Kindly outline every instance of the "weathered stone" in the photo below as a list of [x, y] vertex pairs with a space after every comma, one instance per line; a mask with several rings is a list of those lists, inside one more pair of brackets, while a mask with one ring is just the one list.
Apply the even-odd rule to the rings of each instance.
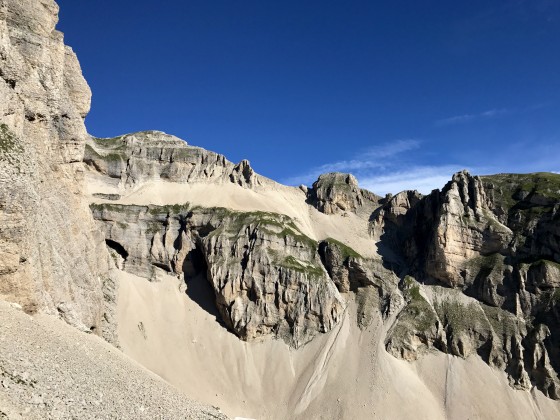
[[58, 7], [53, 0], [1, 0], [0, 5], [0, 260], [0, 298], [20, 303], [27, 312], [43, 311], [60, 315], [79, 329], [101, 331], [104, 310], [102, 279], [108, 275], [108, 256], [103, 242], [104, 238], [96, 229], [82, 193], [83, 168], [81, 163], [87, 135], [83, 120], [89, 110], [91, 93], [81, 73], [79, 64], [73, 51], [63, 43], [63, 35], [56, 30]]
[[255, 174], [248, 161], [244, 160], [236, 165], [230, 162], [222, 155], [189, 145], [184, 141], [174, 136], [157, 131], [145, 131], [112, 138], [99, 138], [89, 137], [85, 148], [84, 161], [95, 173], [115, 179], [120, 192], [140, 186], [145, 182], [161, 180], [180, 183], [199, 182], [214, 182], [219, 183], [230, 182], [249, 189], [265, 182], [265, 178]]
[[250, 340], [263, 336], [278, 336], [295, 347], [303, 345], [318, 333], [330, 331], [340, 320], [345, 304], [321, 262], [316, 242], [302, 234], [289, 217], [273, 213], [255, 212], [236, 212], [221, 208], [208, 209], [188, 206], [128, 206], [107, 204], [92, 206], [93, 213], [106, 236], [108, 245], [122, 258], [122, 269], [146, 278], [154, 278], [158, 268], [186, 277], [187, 283], [203, 270], [215, 294], [217, 307], [226, 325], [243, 340]]
[[359, 188], [356, 178], [352, 174], [335, 173], [321, 174], [308, 193], [308, 202], [325, 214], [343, 214], [349, 212], [367, 212], [371, 213], [378, 203], [379, 197], [368, 191]]
[[[426, 284], [439, 283], [459, 290], [477, 300], [473, 305], [482, 305], [488, 322], [474, 315], [474, 309], [463, 313], [467, 328], [458, 332], [447, 322], [449, 311], [459, 310], [457, 305], [438, 308], [435, 304], [424, 305], [424, 313], [430, 313], [433, 306], [438, 322], [446, 331], [445, 340], [431, 324], [417, 331], [415, 318], [407, 316], [407, 308], [401, 314], [396, 328], [386, 344], [389, 351], [402, 357], [415, 358], [425, 349], [437, 349], [463, 357], [476, 351], [491, 364], [506, 369], [514, 386], [526, 389], [535, 381], [541, 390], [554, 398], [560, 383], [557, 373], [551, 367], [541, 368], [548, 357], [552, 360], [550, 367], [560, 362], [560, 318], [558, 314], [560, 243], [559, 239], [557, 207], [560, 202], [560, 176], [552, 174], [500, 175], [478, 178], [464, 171], [455, 175], [441, 192], [435, 191], [428, 196], [409, 200], [410, 193], [402, 193], [389, 199], [373, 214], [371, 230], [380, 241], [379, 248], [387, 264], [393, 264], [398, 272], [411, 273]], [[545, 322], [549, 332], [545, 339], [536, 340], [544, 334], [531, 323], [535, 318]], [[536, 350], [539, 367], [529, 361]], [[503, 323], [509, 325], [505, 331]]]

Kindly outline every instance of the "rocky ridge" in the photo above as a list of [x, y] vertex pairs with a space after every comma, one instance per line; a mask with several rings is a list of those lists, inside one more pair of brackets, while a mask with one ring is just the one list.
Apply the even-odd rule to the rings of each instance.
[[[241, 338], [247, 340], [269, 335], [281, 338], [295, 347], [299, 347], [313, 338], [317, 333], [330, 331], [340, 319], [346, 303], [340, 293], [362, 287], [379, 285], [383, 278], [371, 268], [371, 262], [363, 258], [349, 247], [330, 239], [318, 243], [301, 232], [289, 216], [264, 212], [237, 212], [222, 208], [204, 208], [188, 205], [150, 206], [107, 204], [91, 204], [93, 214], [105, 236], [119, 268], [134, 274], [157, 282], [158, 273], [165, 272], [185, 277], [187, 284], [201, 273], [206, 276], [216, 296], [216, 304], [226, 325]], [[338, 275], [331, 274], [333, 269], [338, 270]]]
[[[488, 363], [506, 370], [513, 386], [529, 390], [534, 384], [547, 395], [556, 399], [560, 398], [560, 382], [558, 377], [560, 328], [558, 276], [558, 219], [560, 176], [554, 174], [500, 175], [477, 177], [461, 171], [441, 191], [437, 190], [425, 197], [409, 192], [398, 194], [376, 211], [372, 220], [372, 229], [378, 232], [388, 250], [386, 257], [404, 279], [401, 285], [408, 303], [386, 343], [392, 353], [414, 360], [423, 350], [432, 348], [463, 357], [477, 353]], [[436, 284], [447, 286], [438, 298], [432, 294]], [[446, 296], [449, 289], [462, 292], [459, 298]]]
[[108, 139], [88, 137], [84, 155], [84, 162], [100, 174], [111, 178], [119, 191], [124, 191], [132, 189], [148, 181], [163, 180], [169, 182], [185, 183], [194, 182], [214, 182], [218, 183], [229, 182], [248, 188], [258, 187], [271, 181], [256, 174], [246, 159], [235, 165], [230, 162], [222, 155], [189, 145], [184, 141], [174, 136], [156, 131], [148, 131], [129, 134]]
[[[555, 226], [558, 202], [557, 193], [550, 181], [557, 182], [554, 175], [499, 175], [491, 177], [475, 177], [461, 171], [441, 190], [425, 196], [411, 190], [383, 198], [359, 188], [355, 178], [347, 174], [324, 174], [306, 192], [308, 205], [328, 215], [354, 214], [369, 221], [371, 243], [378, 248], [378, 258], [364, 258], [347, 244], [330, 238], [314, 240], [302, 233], [291, 218], [280, 213], [236, 212], [225, 209], [183, 205], [157, 206], [125, 206], [105, 200], [91, 206], [110, 247], [124, 250], [125, 254], [113, 251], [125, 271], [155, 280], [160, 269], [189, 279], [202, 270], [211, 284], [222, 319], [228, 328], [245, 341], [266, 336], [280, 337], [295, 348], [303, 345], [319, 333], [330, 331], [339, 321], [348, 293], [353, 293], [361, 304], [357, 316], [366, 323], [373, 311], [381, 311], [388, 322], [394, 322], [386, 339], [386, 349], [395, 356], [413, 361], [428, 351], [439, 351], [465, 358], [474, 355], [507, 372], [513, 387], [528, 389], [535, 385], [551, 398], [559, 398], [556, 342], [557, 316], [556, 296], [558, 251]], [[233, 181], [230, 175], [235, 165], [173, 139], [170, 145], [176, 155], [193, 153], [189, 176], [183, 171], [160, 172], [156, 175], [183, 172], [176, 183], [234, 183], [242, 188], [257, 189], [272, 181], [261, 177], [261, 182], [247, 183]], [[214, 161], [226, 162], [227, 170], [212, 171]], [[100, 164], [86, 161], [92, 171], [103, 171]], [[153, 137], [144, 141], [143, 151], [151, 147]], [[199, 262], [189, 261], [188, 255], [196, 255]], [[213, 157], [206, 160], [198, 158], [201, 153]], [[503, 185], [513, 180], [522, 186]], [[162, 139], [163, 133], [148, 133]]]

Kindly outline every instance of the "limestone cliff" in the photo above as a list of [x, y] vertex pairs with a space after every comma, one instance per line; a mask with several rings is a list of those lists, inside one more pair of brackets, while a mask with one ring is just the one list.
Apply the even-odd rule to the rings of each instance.
[[130, 134], [108, 139], [89, 137], [85, 148], [84, 162], [93, 169], [90, 173], [97, 173], [106, 181], [109, 177], [117, 192], [122, 192], [133, 189], [147, 182], [160, 180], [179, 183], [202, 182], [231, 183], [248, 188], [259, 186], [270, 180], [255, 174], [248, 161], [244, 160], [237, 165], [230, 162], [222, 155], [189, 145], [184, 141], [176, 137], [157, 131], [148, 131]]
[[62, 34], [56, 30], [58, 7], [53, 0], [1, 0], [0, 5], [0, 111], [0, 298], [20, 303], [29, 312], [42, 311], [57, 314], [79, 329], [100, 333], [111, 312], [104, 309], [103, 284], [108, 282], [108, 260], [102, 235], [97, 231], [82, 193], [83, 151], [87, 135], [83, 120], [89, 111], [91, 92], [81, 73], [80, 66], [71, 48], [64, 45]]
[[360, 188], [352, 175], [335, 173], [322, 175], [301, 197], [301, 211], [324, 213], [324, 223], [339, 223], [350, 216], [369, 224], [368, 241], [373, 252], [367, 259], [353, 249], [351, 237], [346, 243], [327, 237], [312, 238], [304, 234], [296, 220], [282, 213], [282, 205], [277, 212], [237, 211], [171, 202], [168, 206], [136, 205], [127, 202], [129, 191], [140, 190], [150, 183], [164, 182], [180, 190], [186, 185], [232, 185], [242, 190], [262, 191], [279, 189], [278, 184], [254, 173], [247, 163], [233, 165], [221, 155], [188, 145], [178, 138], [158, 132], [143, 132], [110, 139], [89, 139], [84, 158], [90, 182], [106, 186], [106, 194], [94, 193], [92, 210], [120, 269], [156, 281], [160, 269], [184, 277], [187, 285], [201, 274], [211, 286], [222, 322], [244, 341], [266, 336], [278, 337], [298, 348], [319, 333], [330, 331], [339, 322], [349, 296], [356, 298], [359, 325], [366, 328], [373, 312], [379, 311], [390, 326], [385, 348], [393, 355], [413, 361], [428, 351], [439, 351], [465, 358], [474, 355], [507, 372], [512, 386], [527, 389], [534, 385], [553, 398], [559, 398], [557, 289], [558, 285], [557, 194], [555, 175], [473, 177], [465, 171], [456, 174], [441, 191], [436, 190], [426, 197], [412, 190], [383, 198]]
[[[255, 173], [245, 160], [235, 166], [222, 155], [189, 145], [184, 141], [161, 132], [148, 131], [107, 139], [89, 138], [84, 156], [89, 184], [96, 186], [91, 198], [93, 212], [118, 268], [154, 281], [161, 270], [184, 277], [187, 284], [201, 273], [213, 288], [216, 306], [226, 326], [243, 340], [250, 340], [264, 336], [278, 337], [295, 347], [300, 347], [319, 333], [330, 331], [339, 321], [346, 305], [342, 293], [370, 287], [378, 289], [373, 300], [370, 292], [363, 292], [364, 303], [361, 307], [365, 323], [372, 310], [378, 310], [386, 302], [388, 291], [394, 289], [398, 281], [393, 273], [383, 267], [381, 261], [364, 258], [347, 245], [330, 238], [313, 239], [304, 233], [293, 218], [281, 213], [257, 211], [235, 211], [225, 208], [213, 208], [174, 201], [164, 206], [129, 204], [128, 197], [148, 185], [173, 185], [177, 190], [194, 185], [233, 186], [238, 195], [244, 190], [259, 192], [286, 188]], [[359, 188], [354, 177], [347, 174], [323, 175], [306, 196], [302, 194], [300, 206], [305, 210], [318, 206], [321, 212], [342, 214], [343, 208], [362, 218], [366, 231], [368, 218], [378, 199], [375, 195]]]
[[[0, 0], [0, 243], [0, 299], [20, 303], [28, 313], [40, 311], [55, 314], [82, 330], [98, 333], [113, 341], [112, 305], [117, 284], [108, 275], [112, 266], [155, 282], [163, 271], [183, 278], [187, 288], [196, 280], [210, 286], [215, 306], [224, 325], [243, 340], [278, 337], [297, 349], [319, 334], [333, 330], [349, 307], [346, 303], [356, 300], [358, 326], [366, 330], [375, 317], [386, 324], [385, 349], [396, 357], [414, 361], [427, 352], [443, 352], [460, 357], [479, 356], [488, 364], [505, 370], [513, 387], [528, 389], [535, 386], [552, 398], [560, 400], [560, 175], [548, 174], [473, 176], [464, 171], [456, 174], [445, 187], [426, 196], [410, 190], [382, 198], [360, 187], [352, 174], [324, 174], [309, 188], [289, 189], [255, 173], [247, 160], [234, 164], [219, 154], [189, 145], [182, 140], [158, 131], [139, 132], [108, 139], [88, 136], [84, 124], [91, 97], [76, 57], [55, 28], [58, 8], [52, 0]], [[189, 204], [174, 198], [181, 189], [191, 194], [193, 185], [199, 187], [198, 201], [210, 200], [210, 194], [232, 193], [237, 209]], [[142, 189], [167, 188], [156, 206]], [[250, 208], [257, 203], [275, 211]]]
[[[558, 376], [560, 364], [560, 305], [558, 283], [559, 244], [558, 211], [560, 204], [560, 176], [553, 174], [504, 175], [475, 177], [461, 171], [441, 190], [424, 197], [404, 192], [391, 198], [373, 214], [372, 228], [386, 245], [385, 259], [392, 262], [401, 276], [410, 275], [425, 285], [421, 287], [411, 276], [401, 282], [408, 303], [387, 343], [389, 350], [406, 358], [416, 358], [420, 349], [433, 348], [464, 357], [476, 351], [490, 364], [505, 368], [515, 386], [526, 388], [536, 385], [552, 398], [560, 399], [560, 382]], [[429, 291], [433, 284], [442, 284], [474, 299], [468, 301], [456, 297], [431, 298], [419, 291]]]
[[[296, 347], [306, 343], [318, 333], [330, 331], [339, 321], [346, 303], [338, 291], [348, 292], [350, 285], [355, 292], [360, 287], [375, 286], [381, 289], [387, 270], [377, 270], [354, 251], [333, 241], [326, 241], [319, 244], [301, 232], [290, 218], [281, 214], [261, 212], [237, 212], [222, 208], [204, 208], [187, 205], [151, 206], [108, 204], [92, 204], [92, 211], [120, 268], [156, 282], [161, 270], [183, 276], [188, 288], [191, 281], [209, 281], [216, 298], [215, 303], [225, 324], [242, 339], [249, 340], [264, 336], [275, 336]], [[347, 254], [339, 261], [332, 258], [333, 248]], [[347, 270], [342, 281], [332, 270]]]

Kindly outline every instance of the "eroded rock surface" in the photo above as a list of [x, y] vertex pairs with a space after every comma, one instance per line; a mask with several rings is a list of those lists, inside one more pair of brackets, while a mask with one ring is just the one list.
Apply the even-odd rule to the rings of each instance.
[[385, 258], [403, 275], [409, 274], [426, 285], [442, 284], [475, 299], [468, 305], [454, 298], [445, 305], [425, 298], [419, 291], [417, 281], [402, 282], [401, 287], [408, 297], [406, 306], [398, 320], [392, 336], [388, 338], [387, 347], [392, 353], [407, 358], [416, 358], [421, 349], [433, 348], [464, 357], [476, 352], [490, 364], [506, 369], [513, 385], [527, 389], [534, 385], [553, 398], [560, 399], [560, 382], [558, 376], [560, 364], [560, 291], [558, 287], [560, 238], [558, 212], [560, 201], [560, 176], [554, 174], [502, 175], [475, 177], [461, 171], [441, 190], [424, 197], [402, 193], [388, 200], [372, 217], [372, 229], [384, 244]]
[[336, 173], [328, 173], [319, 176], [318, 180], [313, 184], [312, 188], [307, 191], [308, 197], [308, 202], [325, 214], [344, 214], [349, 212], [365, 214], [369, 215], [378, 205], [379, 197], [369, 191], [359, 188], [356, 178], [352, 174]]
[[318, 243], [302, 233], [288, 216], [264, 212], [237, 212], [222, 208], [202, 208], [188, 205], [160, 206], [133, 206], [108, 204], [92, 204], [93, 214], [104, 232], [117, 264], [123, 270], [156, 281], [160, 270], [184, 276], [187, 284], [201, 272], [205, 275], [215, 294], [215, 302], [223, 321], [237, 335], [246, 341], [265, 336], [280, 337], [295, 348], [305, 344], [317, 334], [330, 331], [340, 320], [346, 304], [340, 293], [366, 288], [376, 289], [374, 300], [368, 297], [368, 307], [363, 309], [364, 317], [369, 317], [368, 311], [381, 310], [388, 300], [388, 292], [396, 287], [399, 278], [382, 266], [382, 262], [363, 258], [351, 248], [331, 239]]
[[60, 316], [79, 329], [100, 333], [103, 329], [110, 335], [111, 328], [106, 325], [103, 286], [107, 278], [109, 261], [102, 236], [96, 228], [82, 193], [83, 151], [87, 136], [83, 120], [89, 110], [91, 93], [81, 73], [80, 66], [71, 48], [64, 45], [62, 34], [56, 30], [58, 7], [53, 0], [1, 0], [0, 6], [0, 298], [20, 303], [27, 312], [43, 311]]
[[[198, 207], [177, 203], [166, 206], [118, 204], [122, 196], [151, 182], [233, 184], [245, 189], [278, 188], [277, 184], [255, 173], [248, 161], [232, 164], [222, 155], [194, 147], [173, 136], [156, 131], [140, 132], [109, 139], [89, 137], [83, 121], [89, 109], [91, 95], [73, 51], [64, 45], [62, 34], [55, 30], [58, 8], [52, 0], [0, 0], [0, 235], [0, 298], [19, 303], [29, 313], [40, 311], [55, 314], [81, 330], [95, 332], [115, 342], [113, 312], [117, 284], [109, 273], [112, 266], [157, 282], [161, 270], [184, 277], [187, 282], [205, 277], [215, 296], [215, 304], [225, 325], [243, 340], [278, 337], [298, 348], [320, 333], [330, 331], [342, 319], [348, 294], [355, 294], [359, 327], [367, 328], [373, 311], [382, 311], [384, 321], [391, 323], [384, 347], [394, 356], [413, 361], [428, 351], [439, 351], [465, 358], [475, 355], [508, 373], [512, 386], [525, 389], [535, 386], [552, 398], [560, 399], [560, 175], [550, 174], [475, 176], [461, 171], [442, 189], [425, 196], [411, 190], [383, 198], [360, 188], [353, 175], [334, 173], [321, 175], [311, 188], [297, 190], [303, 203], [289, 203], [298, 211], [309, 212], [308, 224], [354, 218], [368, 228], [372, 246], [380, 255], [367, 259], [352, 249], [352, 242], [344, 243], [316, 234], [317, 241], [304, 234], [292, 218], [277, 213]], [[94, 192], [93, 220], [84, 195], [84, 171], [108, 191]]]
[[[189, 278], [204, 270], [214, 293], [216, 306], [226, 326], [245, 341], [273, 335], [298, 348], [319, 333], [330, 331], [340, 319], [346, 293], [354, 293], [358, 306], [358, 324], [367, 327], [372, 311], [381, 311], [384, 319], [394, 323], [386, 340], [386, 349], [396, 356], [413, 361], [428, 351], [439, 351], [466, 358], [474, 354], [508, 373], [513, 387], [528, 389], [535, 384], [548, 395], [558, 399], [558, 288], [557, 190], [541, 179], [545, 175], [476, 177], [465, 171], [456, 174], [444, 188], [425, 196], [411, 190], [381, 198], [359, 188], [354, 176], [336, 173], [323, 175], [306, 193], [308, 205], [331, 217], [351, 214], [369, 222], [369, 234], [378, 251], [379, 258], [364, 258], [347, 244], [328, 238], [317, 242], [304, 235], [291, 218], [277, 213], [237, 212], [221, 208], [192, 207], [188, 205], [154, 206], [124, 206], [109, 203], [120, 198], [104, 196], [105, 203], [91, 206], [119, 268], [155, 280], [159, 269]], [[120, 186], [150, 180], [144, 174], [178, 183], [234, 183], [245, 188], [266, 188], [267, 180], [256, 175], [246, 161], [234, 166], [218, 155], [194, 148], [173, 137], [150, 131], [108, 140], [90, 140], [96, 155], [86, 163], [102, 176], [117, 178]], [[119, 159], [110, 158], [110, 149], [121, 150]], [[176, 150], [181, 150], [184, 163], [175, 163]], [[111, 169], [106, 162], [117, 162], [118, 169]], [[135, 176], [134, 164], [144, 167]]]
[[244, 160], [237, 165], [230, 162], [222, 155], [201, 148], [188, 145], [185, 141], [173, 136], [157, 131], [144, 131], [107, 139], [89, 137], [85, 149], [84, 162], [96, 172], [113, 179], [118, 188], [122, 190], [132, 189], [150, 181], [156, 181], [161, 180], [169, 182], [185, 183], [194, 182], [214, 182], [218, 183], [229, 182], [248, 188], [258, 186], [269, 181], [254, 172], [248, 161]]
[[216, 296], [216, 305], [226, 325], [242, 339], [249, 340], [264, 336], [276, 336], [296, 347], [306, 343], [317, 333], [330, 331], [340, 319], [345, 306], [343, 299], [321, 263], [316, 242], [301, 233], [289, 217], [273, 213], [257, 212], [235, 212], [221, 208], [202, 208], [185, 206], [125, 206], [109, 204], [91, 206], [121, 269], [157, 281], [158, 269], [185, 276], [188, 281], [203, 270]]

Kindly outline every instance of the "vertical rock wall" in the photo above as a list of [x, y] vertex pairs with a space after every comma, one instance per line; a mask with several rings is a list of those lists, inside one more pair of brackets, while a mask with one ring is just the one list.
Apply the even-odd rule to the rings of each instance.
[[103, 236], [96, 231], [91, 215], [82, 195], [82, 159], [87, 134], [83, 121], [90, 108], [91, 92], [81, 73], [80, 65], [72, 49], [64, 45], [62, 33], [56, 30], [58, 7], [53, 0], [0, 0], [0, 262], [0, 298], [20, 303], [27, 312], [43, 311], [58, 314], [74, 326], [100, 333], [104, 312], [103, 285], [108, 279], [108, 259]]

